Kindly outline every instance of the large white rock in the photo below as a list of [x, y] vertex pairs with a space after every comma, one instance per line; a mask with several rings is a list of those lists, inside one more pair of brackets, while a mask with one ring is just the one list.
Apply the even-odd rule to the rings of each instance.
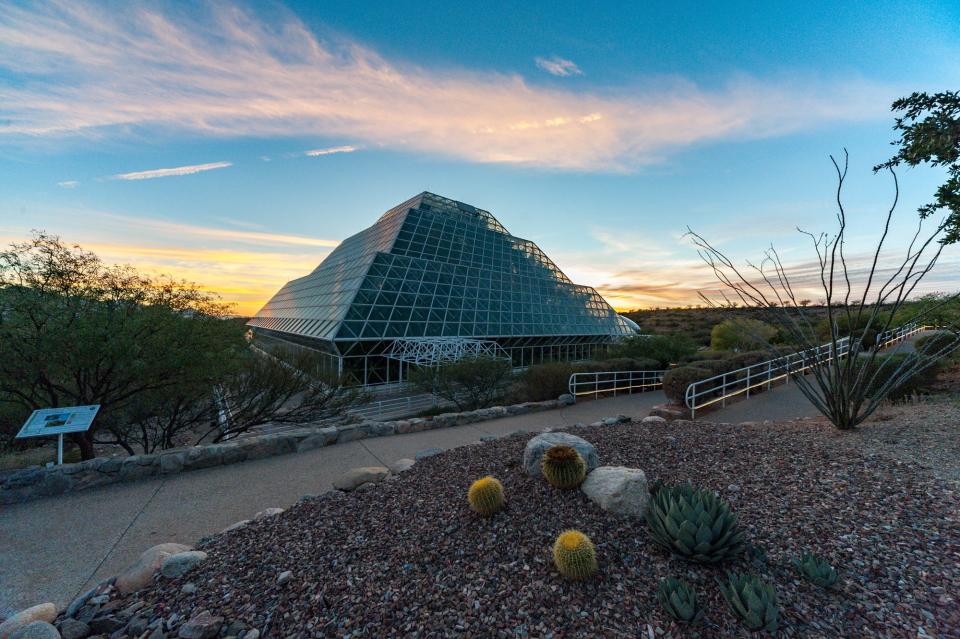
[[152, 547], [142, 553], [139, 559], [118, 576], [115, 585], [119, 592], [124, 595], [143, 589], [152, 583], [153, 575], [160, 567], [165, 559], [172, 555], [190, 550], [190, 546], [174, 543], [164, 543]]
[[168, 556], [163, 560], [160, 569], [161, 575], [168, 579], [180, 577], [192, 570], [206, 560], [208, 556], [204, 551], [185, 551]]
[[44, 621], [34, 621], [12, 634], [10, 639], [61, 639], [61, 635], [53, 625]]
[[553, 446], [562, 445], [570, 446], [579, 452], [587, 464], [587, 470], [589, 471], [599, 466], [599, 459], [594, 446], [582, 438], [564, 432], [549, 432], [535, 436], [528, 442], [524, 451], [523, 460], [524, 471], [531, 477], [542, 477], [541, 465], [544, 453]]
[[589, 499], [607, 511], [626, 516], [644, 517], [649, 499], [648, 484], [644, 473], [641, 469], [618, 466], [601, 466], [589, 473], [580, 488]]
[[37, 621], [52, 623], [55, 619], [57, 615], [57, 609], [54, 603], [45, 603], [25, 609], [10, 617], [0, 624], [0, 639], [7, 639], [16, 632], [30, 624]]
[[380, 466], [373, 466], [369, 467], [364, 467], [354, 468], [348, 471], [333, 481], [333, 486], [339, 490], [350, 491], [365, 483], [376, 483], [384, 479], [390, 473], [388, 468]]

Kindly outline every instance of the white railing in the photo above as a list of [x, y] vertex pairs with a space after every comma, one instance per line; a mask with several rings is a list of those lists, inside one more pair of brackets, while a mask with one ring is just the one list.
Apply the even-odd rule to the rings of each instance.
[[[687, 387], [685, 394], [685, 405], [691, 410], [691, 418], [695, 417], [696, 411], [718, 403], [725, 407], [727, 399], [742, 395], [749, 397], [752, 390], [760, 388], [770, 389], [773, 383], [782, 380], [786, 383], [792, 375], [800, 374], [817, 364], [829, 362], [833, 359], [832, 344], [825, 344], [813, 348], [720, 374], [694, 382]], [[934, 327], [911, 323], [881, 333], [877, 339], [877, 348], [885, 348], [903, 341], [922, 331], [930, 330]], [[844, 357], [850, 350], [849, 336], [837, 341], [837, 357]]]
[[433, 394], [422, 394], [401, 397], [397, 397], [371, 401], [357, 408], [349, 409], [347, 413], [366, 419], [408, 416], [440, 406], [442, 402]]
[[661, 388], [664, 371], [660, 370], [647, 370], [643, 371], [622, 371], [588, 372], [575, 373], [570, 376], [568, 384], [569, 392], [575, 397], [592, 395], [596, 398], [603, 394], [612, 393], [613, 395], [626, 393], [641, 392]]

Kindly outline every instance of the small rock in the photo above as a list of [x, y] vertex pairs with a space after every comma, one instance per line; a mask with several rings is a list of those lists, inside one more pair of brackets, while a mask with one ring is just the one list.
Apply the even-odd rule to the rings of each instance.
[[185, 594], [192, 594], [196, 592], [197, 588], [194, 583], [186, 583], [181, 587], [181, 592]]
[[10, 639], [61, 639], [61, 636], [55, 627], [46, 621], [33, 621], [10, 635]]
[[644, 417], [641, 421], [641, 423], [654, 424], [662, 424], [668, 422], [664, 417], [655, 415], [649, 415], [651, 416]]
[[290, 581], [292, 577], [292, 571], [287, 570], [282, 572], [278, 575], [277, 582], [278, 585], [283, 585]]
[[558, 397], [558, 401], [563, 404], [568, 405], [574, 404], [576, 400], [575, 399], [574, 395], [567, 393], [568, 394], [563, 394]]
[[376, 488], [376, 484], [370, 482], [366, 482], [361, 484], [355, 488], [355, 492], [365, 492]]
[[405, 472], [415, 465], [415, 460], [407, 458], [402, 458], [395, 461], [391, 464], [389, 466], [390, 471], [397, 474]]
[[83, 639], [90, 635], [90, 629], [87, 624], [78, 620], [67, 617], [59, 624], [60, 636], [64, 639]]
[[140, 616], [134, 616], [128, 623], [125, 628], [126, 634], [133, 637], [138, 637], [148, 630], [149, 621], [146, 617]]
[[260, 634], [259, 630], [255, 629], [251, 629], [244, 634], [243, 639], [259, 639]]
[[732, 484], [728, 485], [727, 490], [730, 492], [739, 492], [741, 489], [739, 485], [735, 484]]
[[272, 507], [256, 513], [253, 519], [256, 521], [264, 518], [278, 515], [284, 512], [283, 508]]
[[415, 456], [416, 461], [419, 461], [428, 457], [434, 456], [443, 452], [443, 449], [435, 447], [434, 448], [430, 448], [417, 452]]
[[96, 617], [88, 623], [92, 634], [99, 634], [108, 635], [122, 628], [127, 624], [113, 616], [108, 615]]
[[388, 475], [389, 471], [386, 467], [378, 466], [365, 467], [353, 468], [334, 480], [333, 484], [335, 488], [345, 491], [352, 491], [362, 484], [370, 482], [375, 483], [381, 481]]
[[217, 636], [223, 623], [223, 617], [215, 616], [209, 612], [204, 610], [194, 616], [179, 629], [178, 636], [182, 639], [211, 639]]
[[496, 441], [499, 437], [495, 435], [484, 435], [480, 437], [480, 442], [484, 443], [489, 442]]
[[45, 603], [25, 609], [10, 617], [0, 624], [0, 639], [8, 639], [12, 634], [31, 623], [38, 621], [52, 623], [55, 619], [57, 615], [57, 607], [52, 603]]
[[130, 566], [117, 577], [116, 586], [121, 595], [125, 595], [144, 588], [152, 582], [154, 573], [159, 569], [165, 559], [171, 555], [190, 550], [190, 546], [174, 543], [164, 543], [152, 547], [142, 553], [139, 559]]
[[200, 551], [186, 551], [171, 555], [164, 559], [161, 565], [160, 571], [162, 576], [170, 579], [180, 577], [192, 570], [207, 559], [207, 553]]
[[221, 534], [229, 532], [243, 527], [250, 523], [251, 520], [245, 519], [234, 523], [220, 531]]

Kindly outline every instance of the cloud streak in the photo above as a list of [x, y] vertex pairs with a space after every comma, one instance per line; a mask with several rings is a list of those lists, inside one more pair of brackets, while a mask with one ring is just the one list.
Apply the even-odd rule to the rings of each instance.
[[304, 152], [304, 155], [311, 157], [325, 156], [334, 154], [345, 153], [351, 153], [357, 151], [357, 147], [349, 145], [341, 146], [328, 148], [309, 150]]
[[203, 164], [149, 170], [119, 174], [111, 176], [108, 179], [134, 181], [176, 176], [190, 175], [202, 172], [224, 168], [232, 166], [231, 162], [223, 161]]
[[732, 77], [707, 90], [682, 79], [641, 79], [636, 85], [596, 87], [586, 92], [539, 86], [518, 75], [445, 68], [435, 69], [387, 59], [356, 42], [321, 40], [291, 13], [267, 20], [244, 9], [216, 2], [194, 12], [162, 11], [149, 4], [104, 5], [55, 1], [35, 4], [0, 3], [0, 64], [24, 80], [0, 87], [0, 102], [5, 106], [0, 138], [27, 145], [41, 138], [120, 136], [142, 131], [226, 137], [311, 135], [348, 136], [362, 143], [471, 161], [590, 171], [629, 171], [658, 160], [675, 148], [723, 140], [775, 136], [809, 128], [887, 116], [885, 106], [896, 91], [854, 78], [774, 78]]
[[66, 189], [72, 189], [77, 187], [81, 183], [76, 180], [68, 180], [66, 181], [62, 181], [57, 183], [58, 187]]
[[567, 77], [575, 75], [582, 75], [582, 71], [579, 68], [573, 61], [556, 56], [548, 58], [540, 57], [535, 58], [535, 63], [537, 67], [553, 75], [563, 77]]

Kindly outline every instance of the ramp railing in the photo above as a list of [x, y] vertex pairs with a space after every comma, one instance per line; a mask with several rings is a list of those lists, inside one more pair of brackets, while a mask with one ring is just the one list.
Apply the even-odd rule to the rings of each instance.
[[662, 388], [663, 370], [643, 370], [641, 371], [620, 371], [586, 372], [573, 373], [570, 377], [568, 383], [569, 393], [575, 397], [592, 395], [596, 398], [602, 395], [611, 394], [615, 396], [619, 394], [629, 394]]

